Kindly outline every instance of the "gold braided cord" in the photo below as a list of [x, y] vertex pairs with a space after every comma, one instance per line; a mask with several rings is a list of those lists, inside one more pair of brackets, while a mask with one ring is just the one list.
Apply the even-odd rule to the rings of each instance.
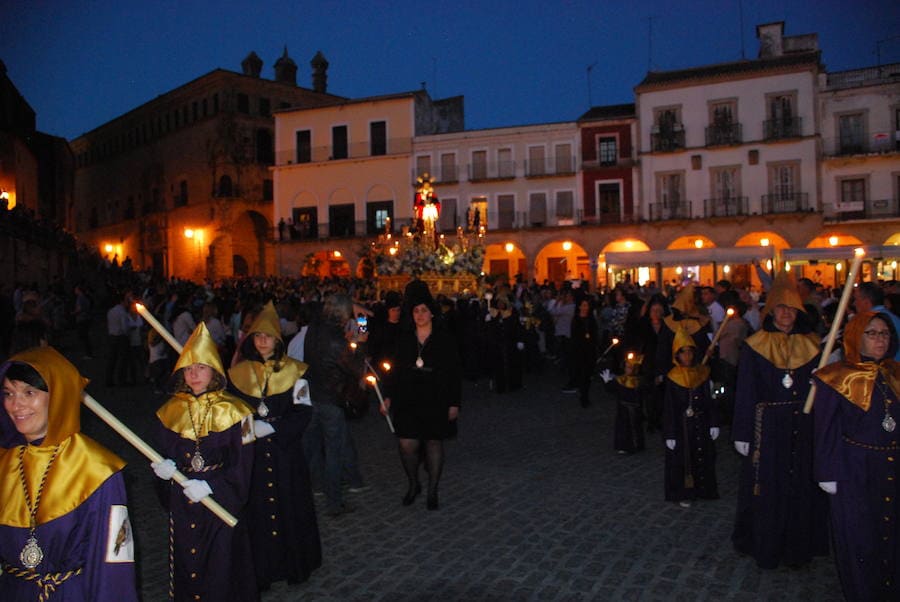
[[52, 594], [55, 592], [57, 587], [72, 577], [79, 575], [83, 572], [83, 566], [77, 569], [64, 572], [42, 574], [30, 569], [21, 569], [11, 565], [3, 564], [3, 572], [26, 581], [32, 581], [41, 591], [39, 595], [38, 602], [47, 602]]
[[24, 456], [26, 445], [21, 446], [18, 456], [18, 469], [20, 480], [24, 491], [26, 504], [29, 512], [30, 520], [30, 529], [32, 537], [36, 527], [36, 517], [42, 495], [48, 474], [61, 447], [57, 444], [43, 473], [41, 479], [33, 505], [31, 499], [31, 495], [28, 487], [24, 469]]

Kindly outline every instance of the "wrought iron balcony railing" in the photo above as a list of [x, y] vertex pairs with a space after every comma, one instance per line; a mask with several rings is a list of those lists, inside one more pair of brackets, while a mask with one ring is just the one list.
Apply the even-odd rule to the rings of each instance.
[[720, 217], [743, 216], [749, 215], [748, 208], [748, 197], [744, 196], [738, 197], [729, 197], [704, 199], [705, 217]]
[[693, 217], [692, 210], [692, 201], [681, 201], [677, 203], [651, 203], [649, 206], [649, 217], [650, 221], [660, 221], [682, 219], [690, 219]]
[[786, 213], [807, 211], [809, 209], [808, 202], [808, 193], [797, 192], [799, 193], [779, 193], [762, 195], [762, 207], [764, 213]]
[[651, 133], [651, 150], [654, 152], [668, 152], [685, 149], [685, 133], [681, 125], [678, 123], [675, 130], [660, 132], [655, 131]]
[[705, 128], [706, 146], [727, 145], [740, 144], [742, 141], [742, 124], [738, 123], [722, 124], [712, 125]]
[[784, 139], [798, 137], [801, 135], [801, 130], [802, 122], [800, 117], [789, 117], [769, 120], [764, 121], [764, 139], [769, 140]]

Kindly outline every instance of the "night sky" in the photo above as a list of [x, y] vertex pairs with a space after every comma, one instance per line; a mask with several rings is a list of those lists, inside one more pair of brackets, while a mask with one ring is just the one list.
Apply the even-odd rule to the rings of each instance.
[[[900, 62], [900, 3], [895, 0], [734, 0], [679, 2], [570, 1], [534, 0], [345, 2], [293, 0], [250, 2], [200, 0], [140, 2], [124, 0], [0, 0], [0, 55], [11, 79], [37, 113], [38, 130], [71, 139], [160, 95], [220, 67], [240, 72], [240, 62], [252, 49], [264, 60], [263, 77], [273, 78], [273, 65], [285, 47], [298, 65], [298, 84], [311, 88], [309, 60], [320, 49], [329, 61], [328, 91], [341, 96], [360, 97], [420, 89], [423, 81], [434, 99], [464, 94], [467, 129], [574, 120], [592, 105], [633, 102], [633, 90], [649, 69], [666, 70], [742, 59], [741, 11], [743, 15], [743, 56], [757, 57], [756, 24], [785, 20], [785, 35], [816, 33], [829, 72], [877, 65], [876, 44], [880, 41], [882, 63]], [[586, 69], [594, 63], [589, 84]]]

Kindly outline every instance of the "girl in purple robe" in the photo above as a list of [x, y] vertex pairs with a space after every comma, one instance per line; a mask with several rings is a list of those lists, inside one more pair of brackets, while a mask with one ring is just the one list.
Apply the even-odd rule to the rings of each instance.
[[897, 533], [900, 516], [900, 451], [897, 426], [900, 421], [900, 364], [893, 359], [898, 346], [898, 339], [889, 315], [871, 312], [859, 312], [844, 328], [844, 360], [826, 366], [816, 372], [814, 472], [820, 487], [829, 494], [835, 556], [843, 593], [847, 600], [900, 600], [900, 538]]
[[[244, 602], [258, 599], [247, 526], [243, 513], [248, 498], [253, 458], [253, 429], [251, 408], [225, 390], [225, 375], [216, 345], [202, 321], [186, 343], [173, 372], [174, 395], [157, 411], [159, 452], [168, 459], [150, 465], [161, 480], [158, 488], [162, 504], [169, 511], [170, 559], [170, 594], [176, 601], [205, 600]], [[232, 528], [198, 502], [210, 495], [240, 521]], [[170, 479], [176, 468], [191, 479], [180, 486]]]
[[36, 348], [14, 355], [0, 370], [3, 386], [4, 411], [0, 417], [0, 578], [0, 598], [5, 602], [32, 602], [36, 600], [79, 602], [136, 602], [133, 535], [129, 521], [122, 469], [125, 462], [80, 432], [80, 406], [85, 381], [72, 364], [51, 347]]
[[665, 500], [679, 502], [682, 507], [689, 507], [695, 498], [718, 499], [717, 481], [715, 469], [716, 454], [715, 441], [719, 434], [719, 421], [717, 408], [711, 397], [709, 382], [709, 366], [695, 364], [696, 345], [690, 335], [682, 328], [673, 333], [672, 353], [674, 366], [666, 376], [663, 409], [663, 433], [667, 450], [665, 457]]

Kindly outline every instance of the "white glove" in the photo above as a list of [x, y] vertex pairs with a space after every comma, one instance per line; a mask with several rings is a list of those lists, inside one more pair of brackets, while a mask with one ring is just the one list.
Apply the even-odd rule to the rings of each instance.
[[516, 343], [516, 345], [517, 349], [520, 351], [524, 350], [525, 346], [524, 342], [520, 342], [522, 341]]
[[258, 440], [274, 433], [275, 431], [274, 427], [268, 422], [261, 420], [254, 420], [254, 431]]
[[820, 488], [828, 494], [835, 495], [837, 491], [837, 483], [833, 481], [827, 482], [819, 482], [818, 484]]
[[604, 383], [607, 383], [614, 379], [614, 377], [609, 368], [605, 369], [600, 373], [600, 377], [603, 379]]
[[716, 440], [718, 437], [720, 433], [720, 431], [719, 427], [712, 427], [709, 429], [709, 433], [712, 440]]
[[164, 459], [158, 462], [152, 462], [151, 467], [156, 476], [164, 480], [170, 480], [177, 469], [173, 460], [169, 459]]
[[734, 446], [736, 451], [743, 456], [747, 456], [749, 452], [749, 442], [739, 441], [735, 441]]
[[674, 450], [676, 446], [676, 441], [673, 439], [666, 439], [665, 441], [666, 447], [670, 450]]
[[197, 480], [191, 479], [186, 481], [182, 484], [184, 495], [192, 502], [198, 502], [212, 494], [212, 491], [208, 483], [204, 480]]
[[485, 322], [490, 322], [492, 318], [491, 314], [489, 313], [488, 312], [485, 316]]

